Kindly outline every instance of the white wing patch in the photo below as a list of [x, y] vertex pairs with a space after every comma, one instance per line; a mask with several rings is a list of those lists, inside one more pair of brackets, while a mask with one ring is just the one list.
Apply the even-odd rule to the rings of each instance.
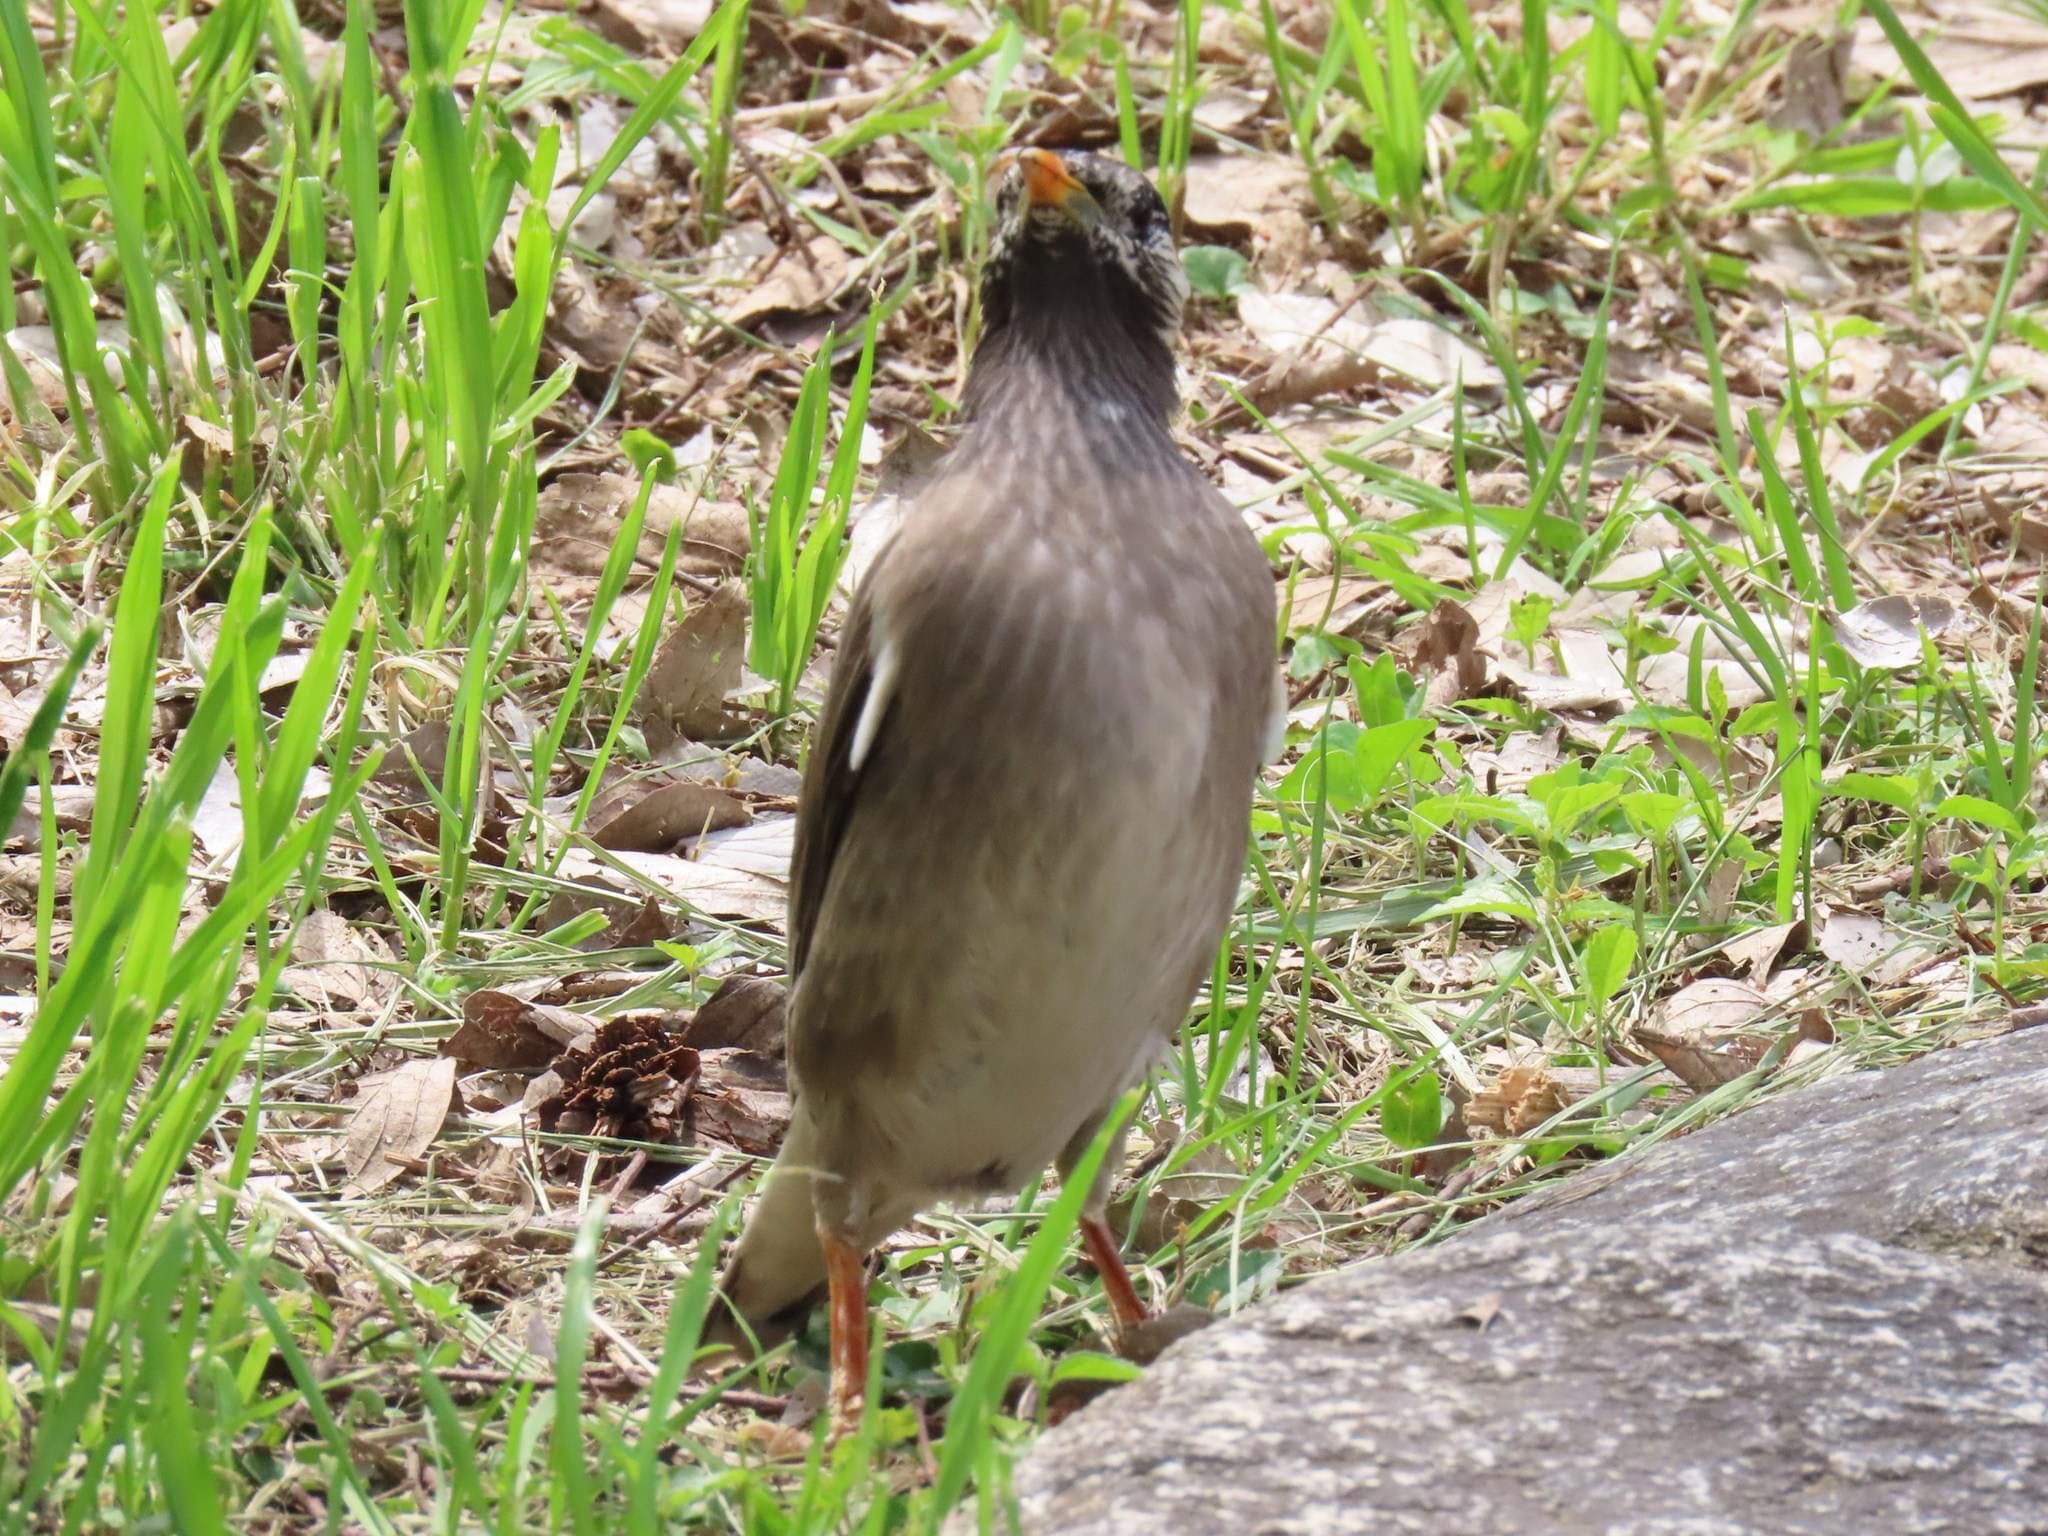
[[1284, 678], [1276, 672], [1274, 679], [1273, 694], [1265, 732], [1262, 762], [1267, 765], [1275, 764], [1284, 752], [1286, 744], [1286, 730], [1289, 713], [1289, 698]]
[[848, 758], [850, 770], [857, 772], [872, 748], [885, 714], [899, 665], [899, 654], [893, 642], [882, 631], [877, 623], [872, 666], [868, 689], [855, 725]]

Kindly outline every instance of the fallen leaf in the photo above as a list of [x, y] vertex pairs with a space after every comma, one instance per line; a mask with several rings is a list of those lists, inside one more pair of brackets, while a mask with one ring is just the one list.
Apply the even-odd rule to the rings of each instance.
[[284, 987], [313, 1007], [341, 1013], [353, 1012], [389, 996], [396, 988], [396, 979], [387, 972], [392, 957], [380, 938], [353, 926], [329, 909], [311, 911], [301, 923], [293, 940], [292, 961], [282, 971]]
[[1302, 576], [1293, 583], [1291, 590], [1283, 583], [1277, 590], [1285, 611], [1284, 620], [1289, 634], [1312, 626], [1340, 634], [1347, 633], [1367, 609], [1371, 600], [1389, 590], [1385, 582], [1375, 577], [1347, 573], [1342, 575], [1316, 574]]
[[1509, 657], [1497, 662], [1497, 670], [1532, 707], [1552, 712], [1601, 710], [1617, 707], [1630, 698], [1630, 691], [1604, 639], [1587, 631], [1562, 631], [1555, 636], [1565, 669], [1564, 675], [1523, 665]]
[[195, 842], [215, 861], [225, 861], [241, 846], [244, 823], [238, 770], [232, 759], [223, 759], [192, 812], [190, 822]]
[[1426, 619], [1403, 637], [1403, 647], [1417, 670], [1432, 673], [1427, 690], [1429, 704], [1433, 709], [1471, 697], [1487, 684], [1487, 661], [1476, 651], [1480, 630], [1471, 613], [1454, 599], [1440, 598]]
[[563, 1009], [538, 1004], [499, 989], [480, 989], [464, 999], [463, 1023], [440, 1047], [441, 1054], [473, 1068], [532, 1071], [547, 1067], [567, 1046], [596, 1031], [597, 1020]]
[[1472, 1324], [1481, 1333], [1485, 1332], [1495, 1318], [1499, 1315], [1503, 1305], [1503, 1293], [1493, 1292], [1479, 1298], [1456, 1314], [1456, 1320]]
[[715, 0], [596, 0], [587, 13], [595, 30], [607, 39], [640, 55], [651, 51], [649, 44], [660, 44], [678, 53], [701, 32], [714, 7]]
[[401, 1164], [423, 1157], [442, 1127], [452, 1103], [457, 1063], [446, 1057], [412, 1059], [394, 1071], [361, 1080], [358, 1103], [343, 1143], [342, 1155], [349, 1193], [362, 1195], [383, 1187], [405, 1171]]
[[1752, 930], [1731, 941], [1720, 952], [1731, 968], [1739, 973], [1746, 973], [1751, 983], [1761, 986], [1787, 949], [1803, 943], [1804, 922], [1796, 920]]
[[748, 825], [706, 835], [695, 842], [689, 850], [691, 858], [700, 865], [745, 871], [786, 885], [793, 857], [796, 817], [785, 815], [766, 818]]
[[1691, 1088], [1706, 1089], [1737, 1079], [1757, 1067], [1770, 1043], [1751, 1029], [1772, 1009], [1769, 998], [1753, 985], [1732, 979], [1708, 978], [1691, 983], [1657, 1005], [1649, 1020], [1634, 1026], [1633, 1038]]
[[769, 1057], [781, 1057], [785, 1048], [784, 1030], [787, 993], [784, 986], [768, 978], [745, 976], [729, 977], [697, 1011], [684, 1029], [684, 1041], [701, 1050], [729, 1047], [743, 1048]]
[[1175, 1170], [1161, 1175], [1152, 1185], [1141, 1209], [1138, 1204], [1142, 1183], [1111, 1205], [1110, 1218], [1115, 1229], [1130, 1236], [1138, 1250], [1152, 1253], [1176, 1241], [1182, 1232], [1212, 1206], [1230, 1198], [1243, 1186], [1243, 1170], [1215, 1145], [1198, 1146]]
[[1563, 1084], [1546, 1069], [1535, 1066], [1512, 1066], [1503, 1069], [1493, 1083], [1474, 1096], [1464, 1105], [1463, 1116], [1468, 1129], [1503, 1137], [1524, 1136], [1567, 1108], [1573, 1099]]
[[[638, 481], [629, 475], [571, 473], [558, 476], [539, 492], [531, 561], [536, 570], [554, 577], [597, 578], [623, 526], [625, 513], [640, 490]], [[670, 527], [681, 526], [678, 568], [706, 578], [737, 574], [744, 566], [750, 538], [746, 509], [736, 503], [710, 500], [676, 485], [657, 485], [651, 494], [637, 549], [638, 560], [650, 571], [658, 565]]]
[[1817, 947], [1828, 957], [1847, 970], [1859, 974], [1874, 968], [1894, 946], [1885, 925], [1879, 918], [1867, 914], [1847, 911], [1831, 911], [1822, 924]]
[[681, 858], [674, 855], [623, 850], [609, 854], [605, 864], [581, 850], [572, 850], [563, 862], [562, 877], [578, 886], [613, 890], [619, 894], [611, 904], [585, 891], [564, 891], [549, 908], [550, 927], [581, 911], [596, 907], [616, 906], [621, 920], [637, 913], [646, 888], [610, 866], [612, 861], [624, 866], [643, 882], [679, 900], [698, 913], [712, 917], [779, 924], [786, 914], [787, 886], [757, 873]]
[[702, 834], [744, 825], [753, 818], [748, 806], [713, 786], [687, 779], [668, 781], [631, 780], [601, 795], [592, 807], [587, 823], [592, 838], [600, 847], [658, 852], [673, 850], [679, 843]]
[[725, 696], [742, 680], [747, 616], [746, 590], [737, 582], [725, 582], [693, 606], [660, 647], [635, 702], [635, 710], [648, 737], [650, 749], [658, 754], [681, 740], [714, 739], [736, 728], [725, 707]]
[[1210, 235], [1232, 239], [1256, 239], [1262, 247], [1280, 247], [1282, 252], [1306, 241], [1311, 184], [1299, 160], [1294, 156], [1199, 154], [1188, 158], [1183, 187], [1182, 211], [1187, 224]]
[[1416, 317], [1373, 318], [1368, 314], [1342, 311], [1337, 301], [1320, 295], [1300, 293], [1269, 294], [1250, 290], [1238, 296], [1239, 316], [1257, 340], [1278, 356], [1298, 357], [1312, 365], [1332, 365], [1346, 358], [1363, 359], [1382, 369], [1435, 389], [1462, 377], [1469, 388], [1496, 387], [1503, 379], [1490, 358], [1443, 327]]
[[417, 794], [428, 782], [438, 790], [445, 775], [449, 734], [447, 721], [431, 720], [422, 724], [387, 746], [383, 759], [373, 777], [373, 782], [395, 790]]
[[767, 270], [731, 300], [722, 314], [727, 323], [740, 328], [775, 312], [812, 313], [822, 308], [834, 296], [850, 271], [850, 260], [844, 246], [827, 235], [815, 234], [802, 247], [778, 249]]
[[1956, 608], [1945, 599], [1931, 595], [1917, 598], [1894, 595], [1866, 601], [1833, 619], [1832, 631], [1846, 653], [1863, 667], [1888, 670], [1912, 666], [1922, 658], [1920, 633], [1923, 629], [1930, 639], [1939, 637], [1958, 627], [1962, 621]]

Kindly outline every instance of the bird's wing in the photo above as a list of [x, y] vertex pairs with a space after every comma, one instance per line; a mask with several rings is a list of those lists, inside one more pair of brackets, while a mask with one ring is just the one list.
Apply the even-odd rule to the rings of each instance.
[[789, 934], [790, 974], [795, 978], [804, 965], [834, 865], [855, 805], [862, 766], [892, 701], [889, 690], [893, 656], [876, 654], [868, 583], [864, 583], [839, 637], [828, 699], [814, 735], [802, 782], [790, 879]]

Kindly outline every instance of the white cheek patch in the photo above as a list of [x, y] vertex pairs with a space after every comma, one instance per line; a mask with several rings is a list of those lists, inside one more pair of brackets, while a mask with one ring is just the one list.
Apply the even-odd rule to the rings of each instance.
[[899, 664], [899, 657], [895, 646], [877, 627], [876, 641], [868, 688], [855, 727], [849, 750], [849, 769], [858, 772], [872, 748], [886, 712]]

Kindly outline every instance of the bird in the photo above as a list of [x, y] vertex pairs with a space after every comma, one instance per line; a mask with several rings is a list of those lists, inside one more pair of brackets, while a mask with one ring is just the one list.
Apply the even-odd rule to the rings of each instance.
[[[1242, 518], [1180, 451], [1170, 427], [1178, 402], [1175, 354], [1188, 288], [1162, 198], [1139, 170], [1087, 151], [1025, 147], [994, 162], [994, 226], [982, 275], [982, 325], [961, 396], [963, 427], [864, 576], [840, 631], [831, 681], [804, 763], [790, 876], [787, 1051], [792, 1120], [721, 1279], [711, 1341], [773, 1343], [801, 1324], [822, 1293], [829, 1300], [831, 1412], [837, 1434], [858, 1423], [867, 1381], [867, 1254], [931, 1204], [1016, 1192], [1050, 1164], [1067, 1177], [1122, 1098], [1162, 1057], [1211, 969], [1242, 880], [1256, 779], [1284, 731], [1272, 567]], [[1147, 1317], [1105, 1216], [1113, 1147], [1085, 1201], [1079, 1230], [1114, 1317], [1113, 1338], [1131, 1338]]]

